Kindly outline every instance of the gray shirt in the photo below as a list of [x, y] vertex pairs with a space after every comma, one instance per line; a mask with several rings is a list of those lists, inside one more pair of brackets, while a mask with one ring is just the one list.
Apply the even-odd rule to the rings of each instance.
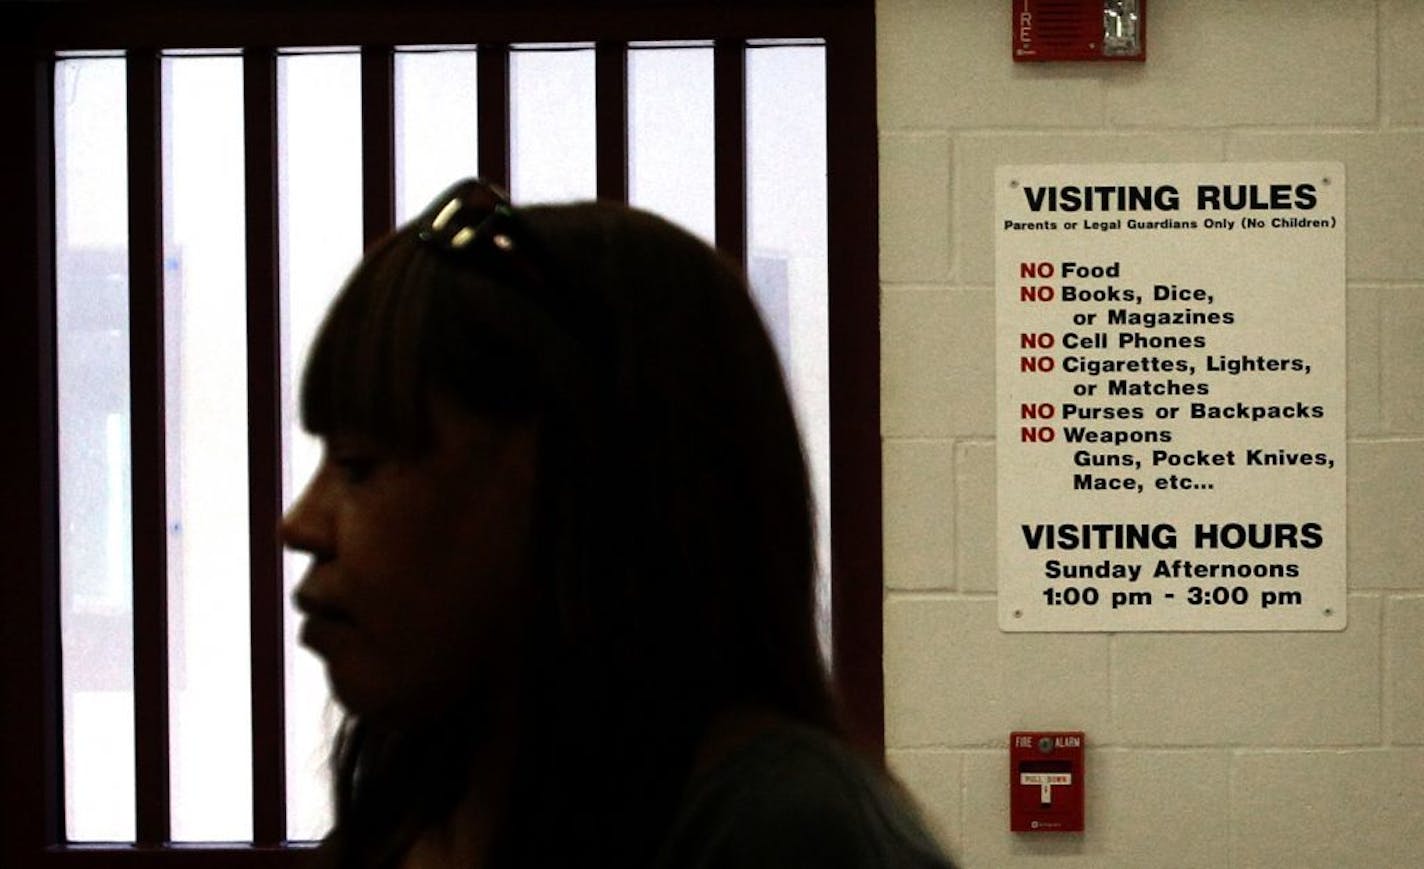
[[753, 738], [693, 781], [655, 866], [659, 869], [948, 869], [952, 866], [928, 834], [907, 797], [888, 778], [832, 738], [805, 727], [780, 727]]

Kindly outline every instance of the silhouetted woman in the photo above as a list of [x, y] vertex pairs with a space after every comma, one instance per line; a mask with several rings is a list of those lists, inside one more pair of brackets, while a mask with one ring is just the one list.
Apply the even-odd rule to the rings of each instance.
[[491, 186], [466, 180], [366, 255], [337, 297], [314, 343], [302, 386], [302, 421], [326, 446], [321, 466], [282, 524], [286, 544], [313, 557], [296, 594], [306, 644], [324, 659], [334, 693], [347, 714], [334, 754], [337, 821], [321, 852], [340, 867], [938, 867], [947, 865], [892, 782], [845, 746], [815, 637], [813, 510], [805, 462], [778, 361], [739, 271], [703, 243], [655, 216], [607, 203], [513, 209]]

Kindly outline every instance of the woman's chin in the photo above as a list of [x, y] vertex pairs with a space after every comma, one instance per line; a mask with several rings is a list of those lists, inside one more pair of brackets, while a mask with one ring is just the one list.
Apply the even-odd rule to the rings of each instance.
[[387, 717], [391, 708], [397, 704], [391, 692], [369, 670], [350, 661], [339, 658], [327, 658], [325, 664], [328, 684], [333, 697], [347, 713], [365, 719]]
[[327, 675], [332, 695], [347, 714], [360, 718], [363, 722], [381, 728], [393, 727], [397, 728], [408, 727], [431, 718], [447, 705], [411, 696], [406, 692], [396, 690], [397, 683], [372, 677], [369, 671], [346, 672], [328, 662]]

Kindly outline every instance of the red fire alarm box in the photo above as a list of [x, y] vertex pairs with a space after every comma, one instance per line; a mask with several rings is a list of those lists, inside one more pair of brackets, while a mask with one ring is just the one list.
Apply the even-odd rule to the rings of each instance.
[[1129, 60], [1145, 61], [1145, 0], [1013, 0], [1013, 57], [1016, 62]]
[[1084, 830], [1084, 734], [1080, 732], [1012, 732], [1010, 740], [1010, 798], [1011, 832], [1080, 832]]

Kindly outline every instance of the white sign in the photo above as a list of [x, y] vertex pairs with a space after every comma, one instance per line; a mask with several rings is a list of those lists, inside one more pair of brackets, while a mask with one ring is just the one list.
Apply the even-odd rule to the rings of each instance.
[[1008, 166], [996, 172], [998, 591], [1001, 628], [1007, 631], [1118, 631], [1341, 630], [1346, 626], [1345, 419], [1345, 177], [1338, 163], [1225, 164]]

